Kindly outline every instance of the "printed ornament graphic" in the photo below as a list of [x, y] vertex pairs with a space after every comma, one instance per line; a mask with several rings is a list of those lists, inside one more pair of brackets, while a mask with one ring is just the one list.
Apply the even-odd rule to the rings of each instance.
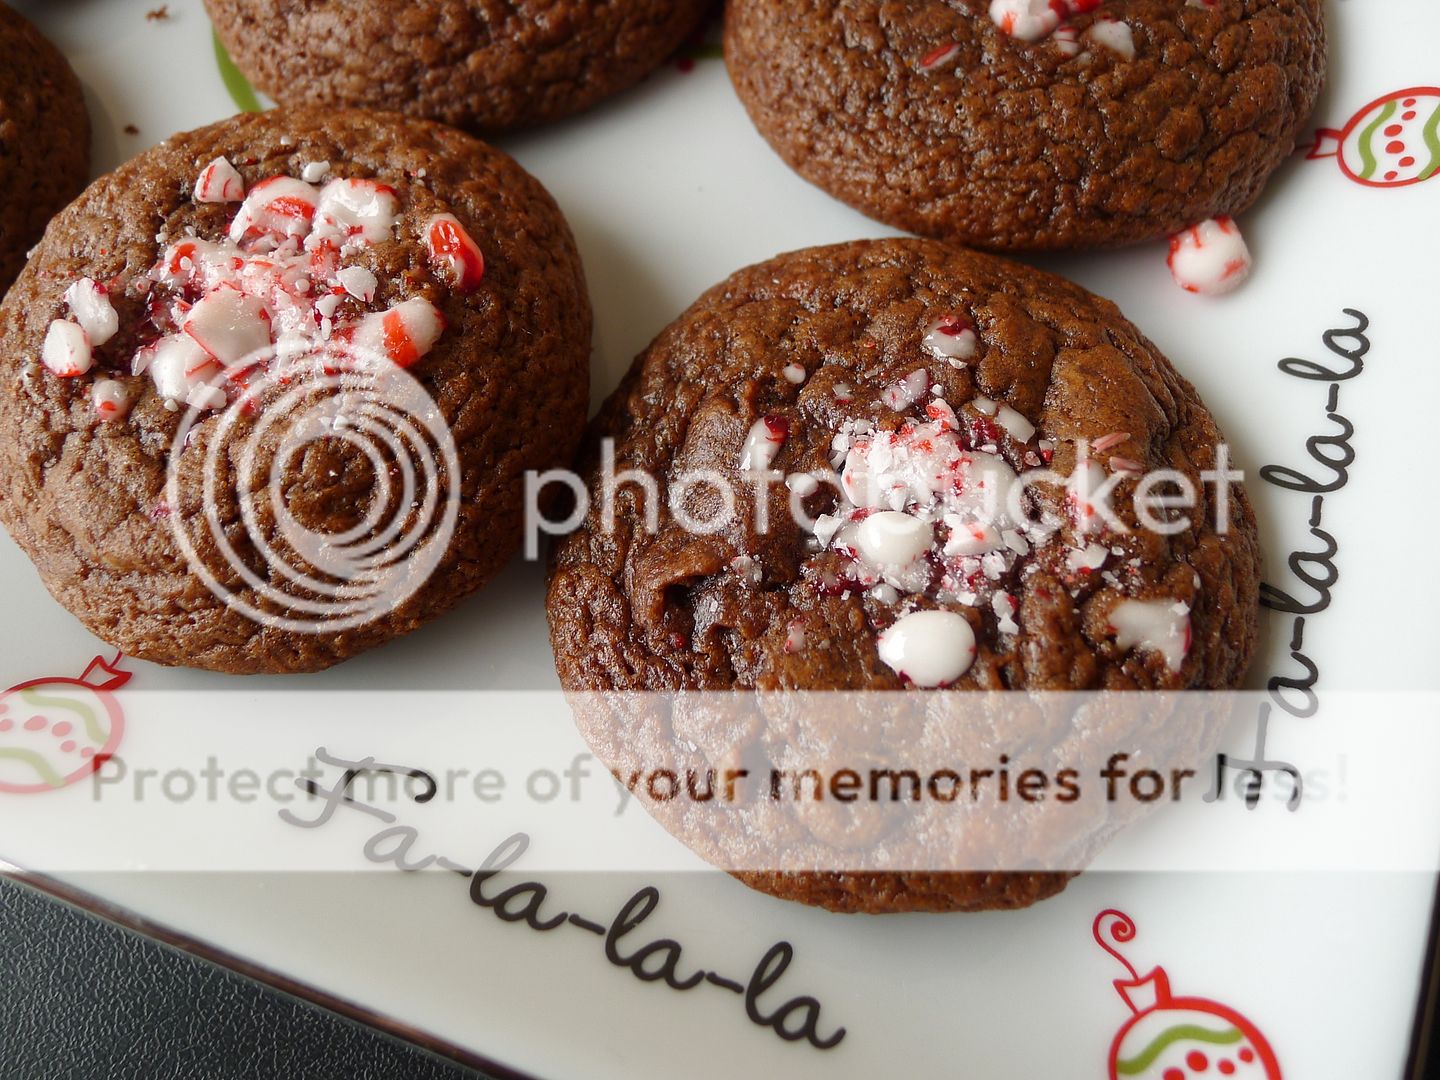
[[80, 781], [96, 770], [117, 748], [124, 732], [124, 717], [114, 693], [130, 681], [131, 673], [120, 668], [121, 654], [110, 661], [97, 656], [79, 678], [58, 677], [34, 679], [12, 687], [0, 696], [0, 792], [30, 794], [56, 790]]
[[1417, 87], [1391, 93], [1367, 105], [1341, 130], [1321, 129], [1316, 133], [1316, 142], [1307, 152], [1307, 159], [1336, 158], [1344, 174], [1353, 181], [1371, 187], [1403, 187], [1429, 180], [1440, 171], [1440, 87]]
[[1197, 1078], [1233, 1077], [1237, 1080], [1281, 1080], [1281, 1071], [1274, 1052], [1260, 1031], [1240, 1013], [1218, 1002], [1202, 998], [1173, 996], [1165, 969], [1157, 967], [1142, 977], [1117, 947], [1133, 940], [1137, 929], [1128, 915], [1112, 909], [1099, 913], [1092, 927], [1096, 942], [1123, 965], [1130, 978], [1115, 980], [1113, 985], [1133, 1014], [1114, 1038], [1109, 1052], [1109, 1080], [1190, 1080]]

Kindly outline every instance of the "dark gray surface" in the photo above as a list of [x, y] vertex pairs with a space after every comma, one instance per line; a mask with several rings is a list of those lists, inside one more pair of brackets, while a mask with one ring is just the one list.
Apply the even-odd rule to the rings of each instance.
[[[484, 1080], [482, 1074], [456, 1066], [309, 1004], [115, 926], [0, 877], [0, 1080], [49, 1080], [53, 1078], [183, 1080]], [[1440, 1039], [1440, 950], [1432, 923], [1429, 987], [1406, 1076], [1418, 1080], [1440, 1075]]]
[[49, 1080], [53, 1078], [102, 1078], [106, 1080], [268, 1080], [272, 1078], [331, 1080], [473, 1080], [480, 1075], [450, 1064], [335, 1015], [117, 927], [12, 882], [0, 878], [0, 1077], [4, 1080]]

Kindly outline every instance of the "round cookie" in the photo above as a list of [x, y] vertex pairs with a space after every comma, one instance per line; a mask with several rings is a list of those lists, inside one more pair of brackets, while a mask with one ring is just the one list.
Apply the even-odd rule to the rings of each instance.
[[1322, 0], [871, 0], [829, 0], [796, 8], [783, 0], [735, 0], [727, 7], [726, 58], [736, 89], [763, 137], [806, 179], [871, 217], [898, 228], [991, 250], [1030, 251], [1109, 247], [1160, 238], [1210, 219], [1240, 214], [1256, 199], [1269, 175], [1286, 159], [1323, 83], [1327, 61]]
[[99, 180], [57, 218], [0, 310], [0, 520], [34, 562], [50, 592], [104, 640], [144, 660], [237, 673], [317, 671], [416, 628], [483, 586], [520, 547], [524, 473], [568, 463], [584, 427], [592, 317], [579, 258], [563, 215], [543, 187], [504, 153], [448, 127], [393, 114], [283, 110], [232, 119], [174, 137]]
[[623, 3], [472, 0], [326, 0], [301, 4], [286, 0], [205, 0], [216, 29], [237, 65], [267, 94], [283, 104], [393, 109], [484, 133], [549, 123], [586, 109], [640, 81], [681, 45], [710, 6], [707, 0], [627, 0]]
[[83, 188], [89, 174], [90, 124], [80, 84], [65, 58], [36, 28], [6, 4], [0, 4], [0, 52], [7, 60], [0, 67], [0, 295], [9, 287], [25, 262], [26, 254], [44, 232], [45, 224]]
[[[643, 353], [594, 421], [579, 461], [592, 500], [578, 529], [556, 543], [547, 603], [558, 672], [567, 691], [877, 691], [917, 686], [999, 691], [1177, 690], [1238, 688], [1257, 646], [1259, 557], [1255, 520], [1243, 488], [1204, 476], [1224, 466], [1221, 435], [1193, 389], [1113, 305], [1054, 275], [924, 239], [851, 243], [796, 252], [741, 271], [705, 294]], [[1023, 906], [1063, 888], [1068, 873], [766, 873], [753, 866], [737, 877], [776, 895], [851, 911], [936, 910]], [[698, 752], [712, 766], [762, 747], [765, 761], [784, 760], [790, 747], [820, 745], [836, 732], [766, 715], [714, 729], [656, 708], [625, 719], [601, 705], [576, 711], [588, 741], [606, 762], [666, 761]], [[1158, 510], [1135, 493], [1158, 470], [1173, 470], [1196, 498], [1192, 511]], [[743, 857], [726, 838], [699, 837], [681, 821], [677, 830], [714, 863]], [[733, 512], [698, 481], [705, 474], [730, 484]], [[1193, 750], [1205, 735], [1186, 729], [1173, 736]], [[1075, 730], [1046, 735], [1063, 753]], [[653, 497], [628, 469], [654, 478]], [[1109, 748], [1130, 746], [1116, 727]], [[874, 723], [862, 705], [852, 725]], [[920, 731], [914, 745], [940, 745]], [[799, 828], [791, 845], [814, 840]]]

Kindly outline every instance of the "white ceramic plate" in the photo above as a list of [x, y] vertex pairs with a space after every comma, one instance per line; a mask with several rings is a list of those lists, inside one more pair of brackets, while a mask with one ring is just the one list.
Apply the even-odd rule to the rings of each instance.
[[[1170, 1047], [1243, 1066], [1235, 1075], [1264, 1075], [1266, 1060], [1239, 1058], [1241, 1046], [1273, 1047], [1279, 1075], [1344, 1078], [1400, 1076], [1410, 1041], [1436, 876], [1404, 859], [1394, 872], [1087, 873], [1059, 897], [1020, 914], [849, 919], [776, 902], [701, 870], [656, 881], [597, 874], [548, 877], [551, 904], [606, 925], [641, 886], [659, 884], [658, 907], [607, 959], [605, 940], [575, 923], [541, 934], [475, 905], [453, 874], [144, 872], [149, 836], [110, 848], [123, 872], [54, 874], [46, 883], [83, 902], [464, 1059], [543, 1076], [924, 1074], [1005, 1077], [1100, 1077], [1152, 1034], [1194, 1021], [1238, 1023], [1244, 1043]], [[1271, 584], [1310, 612], [1267, 611], [1253, 686], [1314, 667], [1324, 691], [1409, 692], [1406, 708], [1433, 708], [1440, 679], [1432, 614], [1440, 600], [1429, 544], [1440, 523], [1428, 476], [1428, 409], [1440, 396], [1440, 318], [1426, 246], [1440, 224], [1440, 180], [1406, 186], [1358, 183], [1341, 157], [1294, 157], [1242, 223], [1257, 260], [1253, 280], [1226, 300], [1193, 299], [1168, 281], [1162, 245], [1046, 263], [1118, 303], [1200, 389], [1251, 474]], [[787, 249], [885, 233], [789, 173], [751, 128], [718, 61], [701, 57], [690, 72], [673, 65], [594, 113], [502, 144], [549, 187], [569, 215], [588, 269], [598, 322], [592, 381], [597, 400], [615, 384], [635, 354], [703, 289], [739, 267]], [[147, 20], [153, 0], [18, 3], [67, 54], [88, 89], [98, 174], [169, 135], [234, 113], [200, 0], [171, 1], [166, 20]], [[482, 596], [410, 638], [286, 688], [321, 691], [552, 690], [556, 684], [543, 623], [540, 568], [518, 562]], [[1330, 0], [1333, 69], [1314, 124], [1347, 134], [1349, 151], [1381, 98], [1440, 95], [1440, 73], [1432, 48], [1440, 17], [1431, 0]], [[5, 619], [0, 627], [0, 686], [76, 675], [104, 648], [51, 600], [9, 538], [0, 538]], [[44, 862], [71, 832], [40, 853], [25, 826], [60, 809], [84, 815], [86, 784], [38, 794], [0, 793], [5, 823], [0, 854], [22, 866]], [[1163, 966], [1173, 996], [1148, 983], [1124, 999], [1111, 984], [1127, 971], [1091, 937], [1096, 915], [1116, 907], [1134, 918], [1140, 933], [1121, 950], [1141, 975]], [[260, 702], [275, 680], [233, 680], [133, 663], [131, 689], [241, 692]], [[715, 973], [690, 991], [639, 978], [619, 960], [662, 938], [684, 950], [680, 969]], [[1266, 752], [1308, 771], [1335, 766], [1317, 754], [1304, 721], [1277, 710], [1266, 733]], [[312, 836], [327, 865], [364, 864], [359, 849], [369, 831], [348, 826]], [[1364, 351], [1362, 368], [1346, 379], [1300, 380], [1279, 365], [1291, 356], [1350, 371], [1337, 349]], [[1252, 478], [1262, 466], [1286, 466], [1334, 488], [1319, 494]], [[482, 853], [505, 836], [472, 804], [445, 827], [473, 830]], [[143, 760], [146, 718], [137, 705], [124, 707], [131, 765]], [[181, 863], [215, 841], [198, 829], [165, 838]], [[1348, 458], [1345, 483], [1306, 449], [1309, 438], [1341, 434], [1315, 452]], [[818, 1008], [812, 1039], [781, 1039], [770, 1024], [780, 1011], [793, 1035], [811, 1012]], [[794, 952], [787, 971], [746, 991], [757, 966], [776, 976], [783, 942]], [[278, 826], [268, 806], [247, 841], [263, 845]], [[1124, 1075], [1162, 1076], [1165, 1056]], [[1356, 753], [1378, 737], [1356, 726]], [[1238, 815], [1285, 813], [1270, 802]]]

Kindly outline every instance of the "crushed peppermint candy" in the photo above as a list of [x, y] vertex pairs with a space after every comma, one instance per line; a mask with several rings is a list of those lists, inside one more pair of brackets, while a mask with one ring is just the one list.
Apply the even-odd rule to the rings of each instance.
[[194, 186], [193, 197], [196, 202], [218, 204], [243, 201], [245, 194], [244, 178], [224, 156], [216, 158], [201, 171]]
[[1097, 531], [1103, 527], [1104, 519], [1109, 508], [1114, 482], [1097, 462], [1087, 459], [1078, 463], [1067, 484], [1066, 496], [1072, 518], [1078, 531], [1083, 534]]
[[1011, 634], [1017, 634], [1021, 631], [1016, 618], [1018, 607], [1014, 599], [1008, 592], [998, 591], [991, 596], [991, 607], [997, 619], [998, 627], [1002, 633]]
[[381, 312], [373, 312], [362, 317], [360, 321], [340, 336], [371, 355], [382, 355], [401, 368], [410, 368], [430, 351], [443, 333], [446, 325], [442, 313], [424, 298], [414, 297]]
[[903, 412], [926, 394], [931, 386], [931, 377], [926, 369], [917, 369], [889, 386], [882, 393], [881, 400], [887, 407], [897, 412]]
[[[231, 161], [219, 156], [201, 169], [191, 189], [196, 203], [239, 204], [222, 236], [213, 240], [190, 234], [169, 242], [163, 232], [155, 240], [164, 246], [161, 258], [147, 275], [131, 283], [130, 294], [144, 300], [147, 324], [127, 366], [131, 376], [147, 376], [170, 412], [186, 406], [203, 411], [225, 408], [230, 400], [245, 399], [252, 371], [310, 360], [326, 371], [335, 358], [383, 359], [407, 368], [430, 352], [446, 328], [441, 311], [422, 296], [399, 301], [383, 310], [369, 310], [381, 289], [375, 270], [342, 260], [396, 237], [400, 198], [396, 189], [372, 179], [345, 178], [314, 186], [332, 171], [330, 162], [308, 162], [299, 178], [277, 174], [249, 188]], [[105, 285], [81, 277], [64, 294], [71, 318], [51, 322], [39, 359], [52, 374], [69, 379], [89, 372], [96, 364], [95, 352], [119, 333], [119, 317]], [[427, 224], [432, 262], [459, 292], [473, 288], [484, 268], [478, 246], [451, 215], [437, 215]], [[117, 379], [102, 379], [90, 389], [94, 413], [102, 420], [116, 419], [130, 410], [134, 389]]]
[[1083, 36], [1088, 43], [1108, 50], [1126, 60], [1134, 60], [1136, 56], [1136, 49], [1132, 30], [1128, 23], [1122, 20], [1107, 16], [1100, 16], [1088, 27]]
[[926, 609], [903, 616], [879, 635], [878, 649], [881, 660], [916, 687], [933, 688], [952, 684], [967, 672], [973, 663], [978, 650], [975, 635], [967, 619], [956, 612]]
[[41, 351], [41, 360], [45, 367], [58, 377], [69, 378], [83, 375], [94, 366], [93, 353], [84, 329], [77, 324], [63, 320], [54, 320], [49, 326]]
[[1012, 438], [1021, 443], [1028, 443], [1036, 433], [1036, 428], [1021, 414], [1010, 406], [998, 406], [995, 416], [996, 421]]
[[1099, 544], [1091, 543], [1082, 548], [1070, 550], [1067, 555], [1067, 565], [1072, 572], [1082, 575], [1092, 573], [1101, 569], [1105, 564], [1110, 555], [1109, 550]]
[[[825, 596], [861, 595], [895, 614], [878, 636], [879, 658], [915, 687], [947, 687], [968, 671], [975, 657], [975, 618], [990, 624], [999, 635], [1021, 635], [1020, 598], [1027, 576], [1046, 567], [1063, 578], [1077, 600], [1089, 583], [1119, 591], [1138, 578], [1124, 547], [1105, 535], [1108, 501], [1118, 480], [1087, 455], [1082, 440], [1075, 470], [1063, 483], [1064, 511], [1030, 501], [1012, 460], [1034, 469], [1051, 460], [1057, 446], [1013, 407], [983, 396], [953, 408], [938, 389], [912, 408], [927, 419], [904, 418], [895, 428], [862, 417], [843, 421], [831, 437], [831, 464], [838, 473], [839, 502], [812, 522], [813, 552], [801, 570]], [[1137, 623], [1123, 608], [1112, 632], [1172, 648], [1171, 637]], [[821, 486], [812, 475], [786, 479], [791, 492], [815, 493]], [[1019, 445], [1007, 444], [1008, 460], [991, 444], [1003, 430]], [[1115, 431], [1095, 441], [1114, 448], [1132, 437]], [[917, 601], [970, 610], [917, 610]], [[750, 440], [764, 442], [768, 432], [758, 424]]]
[[327, 243], [339, 245], [342, 253], [371, 246], [393, 238], [399, 203], [398, 194], [394, 188], [372, 180], [351, 178], [332, 180], [320, 189], [312, 232], [306, 243], [307, 251]]
[[353, 265], [337, 270], [334, 276], [336, 282], [350, 296], [365, 303], [373, 301], [378, 288], [378, 279], [373, 272], [361, 266]]
[[922, 343], [925, 349], [935, 358], [945, 360], [955, 367], [962, 367], [978, 353], [979, 340], [974, 323], [963, 315], [949, 314], [937, 318], [928, 325]]
[[820, 488], [820, 480], [814, 475], [806, 473], [798, 473], [786, 477], [785, 482], [787, 489], [797, 496], [804, 498], [814, 494]]
[[424, 229], [431, 263], [444, 271], [453, 287], [462, 294], [474, 291], [483, 279], [485, 267], [483, 256], [478, 246], [455, 216], [450, 214], [443, 214], [432, 217]]
[[77, 323], [85, 332], [87, 340], [92, 348], [98, 348], [104, 345], [119, 331], [119, 318], [109, 298], [108, 290], [87, 276], [73, 283], [65, 294], [65, 299]]
[[784, 645], [784, 653], [793, 655], [806, 649], [807, 637], [804, 621], [800, 619], [796, 619], [789, 624]]
[[762, 580], [763, 575], [759, 562], [753, 557], [749, 555], [741, 555], [732, 559], [729, 564], [730, 569], [743, 580], [753, 584], [759, 584]]
[[1112, 610], [1108, 618], [1109, 629], [1121, 649], [1140, 649], [1158, 653], [1172, 672], [1179, 672], [1192, 644], [1192, 631], [1189, 606], [1182, 602], [1167, 600], [1132, 600], [1123, 601]]
[[788, 437], [790, 422], [785, 416], [765, 416], [752, 425], [743, 448], [739, 466], [742, 471], [761, 470], [768, 469]]
[[920, 71], [931, 71], [944, 65], [955, 58], [961, 49], [957, 43], [951, 42], [938, 45], [933, 48], [922, 57], [919, 63]]
[[834, 462], [839, 470], [842, 505], [815, 520], [813, 531], [818, 548], [838, 553], [845, 559], [840, 586], [872, 590], [875, 599], [925, 595], [943, 602], [977, 603], [977, 597], [994, 590], [1031, 546], [1024, 535], [1047, 536], [1054, 526], [1029, 520], [1011, 498], [1018, 476], [1002, 458], [969, 445], [949, 403], [939, 397], [927, 403], [928, 422], [908, 422], [895, 431], [879, 430], [869, 421], [847, 421], [833, 439]]
[[91, 397], [93, 410], [100, 421], [110, 421], [124, 416], [128, 411], [131, 403], [128, 390], [124, 383], [111, 379], [104, 379], [96, 382], [92, 389]]
[[1200, 223], [1172, 237], [1167, 262], [1175, 282], [1188, 292], [1214, 296], [1226, 294], [1239, 287], [1249, 277], [1253, 262], [1248, 246], [1233, 219], [1223, 216]]
[[1100, 7], [1104, 0], [992, 0], [989, 9], [990, 16], [995, 25], [1005, 34], [1027, 42], [1038, 42], [1050, 36], [1071, 16], [1088, 13]]

